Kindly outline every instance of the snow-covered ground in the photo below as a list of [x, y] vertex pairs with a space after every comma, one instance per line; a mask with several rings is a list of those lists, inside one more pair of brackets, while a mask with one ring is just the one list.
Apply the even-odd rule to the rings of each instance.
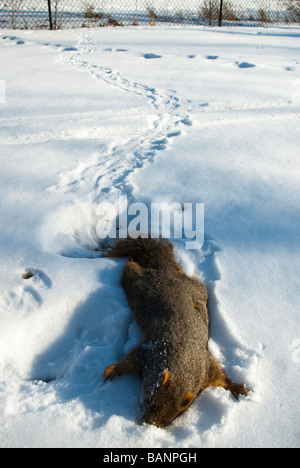
[[[59, 31], [1, 31], [0, 38], [0, 220], [0, 446], [5, 447], [300, 447], [299, 386], [300, 362], [299, 275], [300, 253], [300, 165], [299, 161], [300, 127], [300, 29], [137, 28]], [[175, 241], [177, 255], [186, 272], [204, 278], [210, 292], [211, 350], [234, 379], [246, 382], [253, 392], [237, 402], [223, 389], [206, 390], [182, 416], [166, 429], [138, 424], [140, 381], [128, 375], [103, 383], [103, 368], [121, 358], [140, 338], [119, 280], [125, 260], [101, 259], [96, 251], [97, 209], [102, 201], [113, 201], [126, 193], [129, 202], [205, 203], [205, 241], [202, 250], [185, 250], [183, 242]], [[28, 279], [21, 277], [28, 271], [34, 275]]]

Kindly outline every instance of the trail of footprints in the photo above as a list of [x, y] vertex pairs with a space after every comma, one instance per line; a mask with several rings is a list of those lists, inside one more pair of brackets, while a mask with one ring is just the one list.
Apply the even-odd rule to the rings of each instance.
[[[138, 145], [139, 141], [136, 142], [136, 149], [132, 152], [135, 156], [131, 162], [133, 167], [140, 167], [147, 161], [152, 161], [158, 151], [168, 148], [171, 143], [170, 139], [181, 134], [184, 130], [184, 126], [192, 124], [189, 114], [194, 105], [188, 100], [178, 97], [175, 91], [167, 91], [131, 81], [112, 68], [104, 67], [90, 63], [84, 55], [88, 56], [95, 52], [102, 54], [129, 54], [137, 56], [142, 60], [163, 60], [164, 56], [151, 52], [134, 52], [124, 48], [98, 48], [89, 33], [80, 33], [80, 41], [77, 46], [57, 43], [44, 43], [44, 47], [51, 47], [57, 50], [63, 62], [88, 73], [95, 78], [119, 89], [144, 97], [146, 101], [150, 103], [153, 111], [157, 113], [157, 118], [150, 133], [140, 135], [140, 141], [143, 149], [139, 155]], [[0, 144], [25, 144], [46, 142], [55, 140], [64, 141], [77, 139], [79, 134], [84, 139], [95, 139], [101, 131], [101, 122], [97, 125], [99, 116], [94, 115], [86, 122], [87, 117], [83, 111], [82, 115], [56, 116], [48, 116], [37, 118], [12, 119], [8, 122], [0, 122]], [[255, 68], [256, 64], [246, 61], [225, 60], [217, 54], [203, 55], [188, 55], [186, 59], [196, 59], [201, 63], [208, 62], [215, 63], [217, 67], [227, 64], [246, 71]], [[1, 38], [4, 44], [10, 47], [17, 45], [25, 46], [31, 42], [15, 35], [2, 34]], [[223, 110], [222, 104], [204, 103], [197, 106], [206, 110]], [[229, 108], [238, 110], [245, 107], [240, 104], [236, 107], [233, 102]], [[294, 67], [290, 65], [284, 68], [288, 71], [293, 71]], [[164, 141], [164, 144], [155, 144], [155, 141]], [[15, 128], [13, 134], [6, 129]], [[279, 102], [279, 106], [288, 104]], [[269, 107], [275, 107], [273, 102]], [[259, 107], [262, 103], [256, 103]], [[255, 107], [256, 102], [251, 104]], [[71, 123], [76, 123], [75, 127]], [[268, 106], [266, 102], [264, 107]]]
[[[158, 152], [167, 149], [171, 144], [171, 139], [175, 137], [180, 136], [185, 126], [192, 126], [192, 121], [188, 113], [192, 103], [188, 100], [178, 97], [175, 91], [167, 91], [131, 81], [112, 68], [93, 64], [87, 60], [87, 56], [98, 50], [90, 34], [82, 36], [78, 47], [67, 47], [57, 44], [61, 49], [61, 60], [65, 63], [88, 73], [95, 78], [119, 89], [144, 97], [151, 105], [157, 117], [151, 130], [141, 134], [136, 138], [123, 145], [116, 146], [109, 154], [102, 153], [97, 163], [82, 168], [81, 175], [78, 167], [62, 175], [59, 190], [70, 191], [78, 190], [78, 184], [82, 187], [95, 187], [95, 199], [101, 199], [101, 194], [108, 194], [117, 190], [128, 189], [126, 182], [128, 175], [145, 164], [154, 160]], [[164, 58], [156, 53], [141, 53], [140, 57], [149, 60], [156, 60]], [[101, 53], [127, 53], [128, 49], [120, 49], [104, 48]], [[256, 65], [246, 62], [234, 62], [240, 68], [252, 68]], [[220, 58], [216, 55], [209, 55], [204, 58], [210, 61], [216, 61]], [[198, 56], [188, 56], [193, 59]], [[108, 157], [110, 162], [104, 162]]]
[[[180, 135], [184, 127], [193, 124], [186, 110], [190, 104], [187, 100], [183, 101], [177, 97], [175, 92], [169, 92], [129, 80], [117, 71], [111, 68], [93, 64], [86, 60], [86, 56], [97, 50], [91, 36], [83, 36], [78, 48], [72, 51], [63, 49], [61, 60], [65, 63], [87, 72], [91, 76], [112, 86], [142, 97], [151, 105], [155, 118], [153, 127], [130, 140], [125, 144], [116, 146], [106, 154], [101, 154], [96, 164], [84, 167], [81, 176], [78, 172], [78, 168], [74, 168], [74, 177], [71, 171], [61, 179], [61, 184], [59, 188], [68, 191], [68, 186], [73, 190], [79, 180], [82, 186], [94, 187], [96, 200], [101, 199], [101, 194], [124, 189], [128, 175], [137, 168], [141, 168], [146, 163], [154, 160], [158, 152], [168, 148], [171, 139]], [[148, 59], [161, 58], [154, 54], [144, 54], [144, 58]], [[117, 51], [125, 51], [123, 48]]]

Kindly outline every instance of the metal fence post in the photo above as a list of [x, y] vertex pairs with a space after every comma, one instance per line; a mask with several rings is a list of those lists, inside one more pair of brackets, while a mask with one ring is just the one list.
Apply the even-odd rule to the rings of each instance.
[[[70, 28], [136, 25], [159, 24], [184, 24], [199, 25], [203, 24], [223, 26], [227, 25], [256, 26], [284, 26], [298, 27], [300, 23], [300, 0], [189, 0], [185, 1], [179, 0], [143, 0], [119, 0], [115, 1], [85, 0], [0, 0], [0, 30], [4, 28], [9, 29], [24, 28], [28, 29], [47, 28], [51, 30]], [[179, 10], [177, 5], [181, 2], [183, 6]], [[166, 12], [166, 4], [170, 5]], [[74, 8], [67, 5], [73, 4]], [[41, 8], [37, 7], [40, 2]]]
[[52, 12], [51, 9], [51, 0], [48, 0], [48, 8], [49, 18], [50, 30], [53, 30]]
[[222, 25], [223, 9], [223, 0], [220, 0], [220, 6], [219, 21], [219, 27], [223, 26]]

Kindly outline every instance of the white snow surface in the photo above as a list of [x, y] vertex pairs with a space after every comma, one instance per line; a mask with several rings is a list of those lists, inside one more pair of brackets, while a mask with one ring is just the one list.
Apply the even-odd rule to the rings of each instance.
[[[0, 220], [0, 447], [300, 447], [299, 385], [300, 357], [299, 278], [300, 182], [300, 29], [135, 27], [114, 29], [47, 31], [0, 31], [0, 74], [2, 98], [0, 104]], [[133, 376], [122, 376], [104, 384], [102, 373], [106, 366], [122, 358], [141, 338], [119, 281], [126, 260], [98, 258], [96, 233], [98, 205], [105, 200], [112, 201], [124, 193], [130, 202], [205, 203], [205, 240], [202, 250], [186, 251], [182, 242], [175, 240], [176, 254], [186, 273], [203, 278], [208, 287], [211, 322], [210, 349], [233, 379], [245, 382], [253, 392], [237, 401], [224, 389], [207, 389], [186, 412], [165, 429], [138, 423], [141, 382]], [[21, 278], [29, 270], [32, 278]]]

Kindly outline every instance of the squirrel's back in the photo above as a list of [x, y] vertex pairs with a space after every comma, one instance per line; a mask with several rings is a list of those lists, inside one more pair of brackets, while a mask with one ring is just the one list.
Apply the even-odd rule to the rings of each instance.
[[127, 238], [118, 240], [115, 245], [110, 248], [104, 256], [107, 257], [128, 257], [138, 263], [142, 267], [147, 268], [164, 269], [169, 267], [170, 265], [178, 267], [175, 258], [172, 244], [161, 239], [143, 238], [139, 237], [137, 238]]
[[[197, 340], [204, 331], [208, 331], [207, 292], [205, 285], [197, 279], [191, 278], [184, 274], [176, 261], [172, 244], [163, 240], [145, 239], [139, 238], [137, 239], [128, 239], [119, 241], [110, 251], [107, 256], [119, 257], [128, 256], [130, 260], [124, 270], [122, 277], [122, 285], [136, 316], [139, 325], [145, 338], [149, 338], [168, 332], [173, 333], [174, 338], [186, 332], [186, 326], [189, 330], [189, 335], [195, 335]], [[199, 323], [201, 319], [207, 330], [200, 330]]]

